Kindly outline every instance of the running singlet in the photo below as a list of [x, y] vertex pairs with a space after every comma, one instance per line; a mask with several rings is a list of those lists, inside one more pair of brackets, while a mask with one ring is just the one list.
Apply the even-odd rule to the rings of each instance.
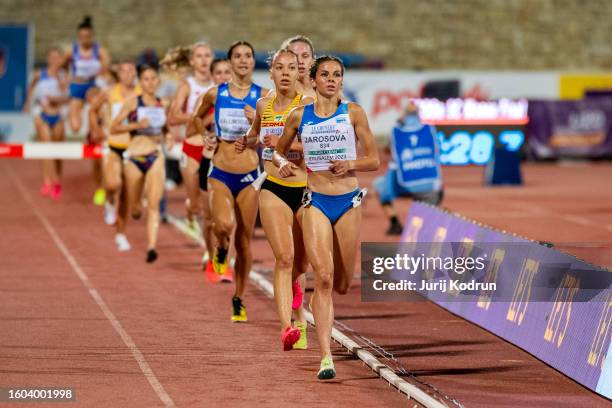
[[142, 96], [138, 96], [138, 102], [137, 109], [131, 112], [128, 116], [129, 122], [138, 122], [146, 118], [149, 120], [149, 127], [142, 129], [138, 129], [129, 133], [134, 136], [138, 135], [153, 136], [157, 136], [162, 134], [162, 129], [166, 122], [166, 117], [165, 110], [159, 98], [157, 98], [157, 102], [155, 106], [146, 106], [142, 100]]
[[190, 92], [188, 98], [186, 102], [185, 111], [186, 113], [191, 114], [195, 111], [196, 104], [201, 95], [204, 95], [215, 83], [211, 81], [208, 85], [200, 85], [193, 76], [188, 76], [186, 79], [188, 83], [190, 88]]
[[[302, 94], [297, 94], [293, 101], [289, 104], [285, 110], [281, 112], [274, 111], [273, 107], [276, 97], [272, 97], [266, 106], [262, 115], [261, 119], [260, 142], [263, 143], [264, 138], [267, 136], [281, 137], [286, 121], [291, 110], [299, 105], [302, 98]], [[274, 150], [273, 148], [265, 147], [262, 153], [262, 160], [272, 160]], [[302, 155], [298, 152], [292, 152], [290, 151], [286, 157], [290, 160], [300, 160]]]
[[[62, 96], [62, 92], [58, 78], [53, 76], [50, 76], [46, 68], [40, 71], [40, 78], [37, 87], [37, 100], [44, 106], [49, 104], [48, 97], [58, 97]], [[64, 71], [59, 71], [58, 76], [62, 79], [64, 75]]]
[[99, 44], [94, 42], [92, 49], [92, 55], [86, 59], [80, 55], [80, 48], [77, 42], [74, 42], [72, 46], [72, 56], [71, 71], [73, 76], [81, 79], [90, 80], [94, 79], [100, 71], [102, 66], [99, 53]]
[[215, 127], [216, 133], [222, 140], [229, 141], [234, 141], [242, 137], [249, 130], [250, 125], [244, 111], [244, 107], [248, 105], [255, 109], [257, 100], [261, 97], [261, 87], [255, 84], [251, 85], [249, 92], [244, 99], [239, 99], [232, 96], [229, 89], [229, 83], [225, 83], [218, 86], [217, 98], [215, 106]]
[[310, 104], [305, 106], [299, 129], [302, 141], [306, 165], [309, 170], [314, 171], [321, 171], [328, 170], [331, 164], [330, 160], [355, 160], [357, 157], [355, 132], [350, 120], [348, 109], [348, 102], [341, 102], [336, 111], [333, 115], [327, 118], [319, 118], [314, 112], [314, 104]]
[[391, 140], [391, 151], [393, 160], [388, 168], [395, 171], [398, 184], [409, 190], [415, 188], [433, 190], [439, 189], [441, 184], [440, 170], [439, 151], [436, 133], [433, 127], [429, 125], [417, 123], [412, 125], [398, 125], [393, 130]]

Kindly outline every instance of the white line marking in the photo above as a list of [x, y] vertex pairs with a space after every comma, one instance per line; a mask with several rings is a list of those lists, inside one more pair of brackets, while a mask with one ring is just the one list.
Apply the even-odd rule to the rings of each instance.
[[[428, 408], [447, 408], [447, 406], [438, 401], [414, 385], [409, 383], [394, 373], [394, 370], [385, 365], [369, 352], [365, 350], [342, 332], [334, 327], [331, 334], [333, 339], [368, 365], [373, 371], [379, 375], [391, 385], [395, 386], [398, 390]], [[273, 285], [261, 274], [255, 271], [251, 270], [250, 274], [250, 280], [270, 297], [273, 297]], [[178, 230], [188, 237], [201, 245], [205, 245], [202, 237], [195, 237], [191, 234], [189, 234], [185, 223], [180, 219], [174, 216], [168, 215], [168, 221]], [[314, 326], [314, 316], [308, 310], [304, 310], [304, 314], [308, 322]]]
[[36, 216], [45, 228], [58, 248], [97, 304], [130, 351], [145, 376], [157, 395], [163, 403], [165, 407], [175, 407], [175, 404], [155, 375], [141, 352], [131, 337], [124, 329], [119, 321], [109, 308], [91, 282], [86, 274], [79, 265], [46, 217], [35, 206], [31, 197], [21, 182], [10, 168], [9, 172], [14, 183], [24, 199], [30, 206]]

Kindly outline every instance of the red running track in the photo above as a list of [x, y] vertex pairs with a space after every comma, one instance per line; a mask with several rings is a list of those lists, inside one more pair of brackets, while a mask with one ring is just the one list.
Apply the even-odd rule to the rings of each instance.
[[[60, 204], [37, 198], [38, 168], [33, 162], [2, 161], [0, 165], [5, 176], [0, 182], [4, 210], [0, 224], [5, 232], [1, 249], [7, 260], [0, 267], [0, 288], [3, 292], [0, 325], [2, 365], [2, 385], [65, 385], [77, 387], [78, 406], [153, 406], [163, 404], [136, 359], [67, 262], [18, 189], [19, 184], [35, 200], [34, 205], [50, 223], [144, 357], [165, 393], [179, 406], [211, 405], [248, 406], [283, 406], [291, 395], [308, 405], [351, 406], [405, 406], [407, 402], [359, 363], [336, 348], [339, 380], [321, 385], [315, 378], [317, 359], [314, 329], [310, 333], [311, 351], [298, 354], [280, 352], [277, 323], [273, 302], [251, 286], [246, 301], [251, 322], [243, 327], [229, 324], [230, 287], [208, 285], [198, 270], [199, 249], [169, 227], [161, 230], [158, 264], [151, 266], [144, 265], [144, 230], [142, 222], [131, 222], [128, 233], [135, 250], [128, 254], [117, 254], [112, 241], [112, 231], [101, 223], [101, 211], [91, 206], [87, 164], [67, 163], [65, 195]], [[609, 403], [512, 345], [430, 303], [360, 303], [357, 280], [348, 296], [336, 297], [336, 318], [394, 353], [406, 368], [468, 407], [604, 407]], [[575, 242], [565, 249], [579, 252], [584, 259], [610, 266], [610, 235], [603, 230], [611, 223], [608, 189], [604, 188], [612, 175], [612, 166], [579, 165], [570, 167], [526, 166], [526, 186], [519, 188], [482, 188], [482, 168], [446, 168], [447, 199], [444, 206], [491, 225], [537, 239]], [[372, 241], [386, 241], [380, 208], [372, 199], [365, 204], [362, 238]], [[272, 257], [265, 239], [257, 239], [253, 246], [258, 261], [254, 268], [270, 269]], [[178, 194], [171, 205], [175, 214], [183, 211]], [[398, 205], [403, 216], [408, 208], [405, 202]], [[566, 199], [588, 195], [590, 200]], [[363, 179], [364, 186], [370, 183], [372, 175]]]

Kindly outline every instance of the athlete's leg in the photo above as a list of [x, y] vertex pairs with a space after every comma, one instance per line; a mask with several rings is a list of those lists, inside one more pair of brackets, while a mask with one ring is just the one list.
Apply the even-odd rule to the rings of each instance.
[[[54, 142], [63, 142], [65, 139], [65, 128], [63, 119], [60, 119], [55, 125], [52, 130], [52, 134], [51, 137]], [[60, 183], [61, 176], [62, 170], [62, 160], [56, 159], [52, 168], [52, 173], [53, 171], [52, 178], [54, 183]]]
[[[46, 122], [41, 118], [37, 115], [34, 119], [37, 137], [40, 142], [49, 142], [52, 140], [51, 135], [51, 130]], [[50, 187], [53, 182], [51, 174], [53, 165], [52, 160], [46, 159], [41, 160], [41, 166], [43, 183], [43, 187], [40, 192], [47, 195], [50, 191], [46, 193], [43, 190], [48, 186]]]
[[186, 190], [187, 196], [187, 200], [186, 204], [187, 210], [187, 219], [191, 222], [197, 220], [197, 217], [201, 216], [202, 209], [200, 205], [201, 201], [199, 183], [199, 176], [198, 172], [199, 168], [199, 163], [191, 157], [187, 156], [183, 159], [186, 161], [183, 166], [179, 166]]
[[129, 161], [124, 165], [127, 198], [128, 208], [131, 213], [133, 218], [140, 218], [141, 214], [141, 205], [142, 193], [144, 185], [144, 175], [133, 162]]
[[250, 244], [253, 233], [258, 207], [258, 193], [253, 187], [249, 186], [241, 191], [236, 198], [236, 205], [235, 210], [236, 216], [235, 247], [236, 251], [235, 278], [236, 285], [235, 292], [235, 297], [242, 297], [252, 264], [252, 257]]
[[275, 262], [273, 279], [274, 289], [274, 295], [281, 325], [281, 332], [291, 325], [292, 295], [292, 271], [294, 267], [294, 244], [293, 231], [294, 215], [290, 207], [271, 191], [263, 189], [260, 193], [259, 199], [260, 207], [260, 217], [265, 234], [274, 254]]
[[350, 286], [354, 272], [357, 253], [360, 241], [359, 235], [361, 223], [362, 211], [361, 206], [352, 208], [348, 211], [338, 220], [334, 226], [334, 290], [340, 294], [346, 294]]
[[114, 151], [110, 151], [104, 158], [103, 163], [103, 173], [104, 187], [106, 191], [106, 198], [107, 202], [113, 205], [116, 205], [118, 195], [122, 187], [122, 174], [123, 158], [119, 157]]
[[333, 319], [333, 311], [332, 294], [334, 270], [333, 259], [333, 230], [328, 218], [317, 207], [311, 206], [304, 209], [303, 232], [306, 254], [315, 274], [315, 288], [313, 298], [311, 303], [315, 320], [315, 325], [320, 347], [321, 360], [331, 356], [330, 342]]
[[69, 104], [69, 116], [70, 126], [73, 134], [78, 134], [81, 128], [82, 122], [82, 112], [84, 105], [85, 101], [81, 99], [75, 98], [71, 98]]
[[226, 257], [229, 247], [230, 237], [234, 229], [236, 222], [234, 211], [234, 199], [232, 194], [228, 187], [222, 182], [213, 178], [208, 179], [210, 209], [212, 210], [213, 230], [217, 244], [216, 252], [224, 251]]
[[147, 249], [151, 250], [156, 248], [159, 224], [160, 219], [159, 204], [163, 195], [165, 175], [164, 164], [164, 157], [160, 153], [145, 176], [145, 188], [147, 200], [147, 232], [148, 244]]

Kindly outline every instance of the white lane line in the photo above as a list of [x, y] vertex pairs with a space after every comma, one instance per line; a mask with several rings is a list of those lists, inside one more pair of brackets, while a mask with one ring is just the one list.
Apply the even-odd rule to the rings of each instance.
[[[333, 339], [340, 344], [350, 352], [355, 355], [391, 385], [395, 387], [401, 392], [428, 408], [448, 408], [443, 404], [412, 384], [409, 383], [394, 373], [394, 370], [381, 362], [372, 354], [364, 349], [338, 329], [334, 327], [331, 334]], [[250, 280], [270, 297], [273, 297], [273, 284], [261, 274], [255, 271], [251, 270], [250, 275]], [[186, 223], [182, 220], [174, 216], [168, 215], [168, 220], [175, 228], [194, 241], [203, 246], [204, 244], [202, 237], [196, 237], [189, 233]], [[311, 312], [304, 310], [305, 317], [310, 324], [314, 326], [314, 318]]]
[[29, 194], [21, 182], [10, 168], [9, 172], [14, 183], [24, 199], [29, 205], [31, 209], [47, 231], [58, 248], [88, 291], [91, 296], [119, 335], [132, 354], [149, 383], [165, 407], [175, 407], [175, 404], [153, 372], [151, 368], [131, 337], [126, 331], [107, 305], [93, 285], [86, 274], [81, 268], [53, 227], [43, 213], [38, 210]]

